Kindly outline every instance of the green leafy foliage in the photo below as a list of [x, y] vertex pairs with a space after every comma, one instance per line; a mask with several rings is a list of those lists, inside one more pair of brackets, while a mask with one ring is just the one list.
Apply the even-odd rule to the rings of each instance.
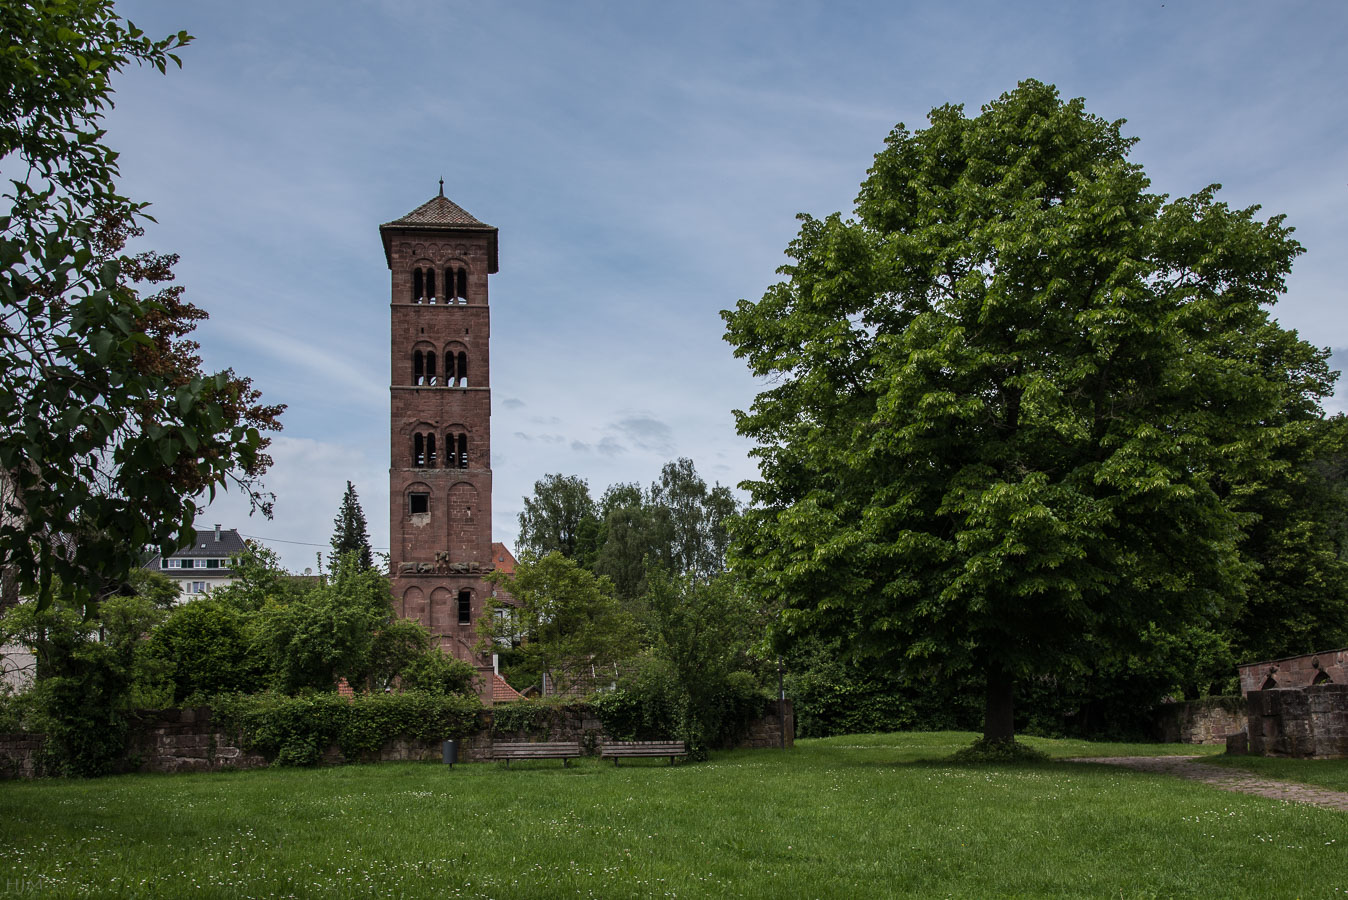
[[182, 704], [192, 699], [208, 698], [217, 694], [255, 691], [266, 685], [267, 671], [257, 650], [250, 616], [233, 605], [211, 597], [193, 600], [178, 607], [147, 638], [143, 651], [144, 658], [160, 662], [172, 686], [170, 703]]
[[1144, 171], [1126, 158], [1134, 140], [1047, 85], [1028, 80], [969, 118], [955, 105], [932, 110], [926, 130], [894, 129], [861, 188], [854, 219], [805, 217], [782, 271], [788, 279], [723, 314], [735, 353], [772, 384], [738, 420], [739, 431], [756, 441], [761, 478], [747, 484], [754, 504], [735, 524], [731, 565], [754, 595], [782, 608], [779, 639], [831, 638], [870, 666], [951, 682], [969, 675], [985, 689], [985, 735], [996, 742], [1011, 738], [1016, 683], [1088, 669], [1096, 659], [1136, 652], [1148, 627], [1169, 634], [1214, 625], [1245, 599], [1268, 565], [1247, 552], [1268, 491], [1306, 471], [1322, 421], [1317, 403], [1332, 389], [1326, 353], [1301, 341], [1268, 316], [1300, 247], [1279, 216], [1266, 220], [1218, 202], [1214, 187], [1174, 201], [1149, 193]]
[[392, 603], [388, 578], [377, 570], [359, 567], [355, 553], [340, 557], [327, 581], [291, 602], [269, 600], [257, 614], [257, 641], [267, 661], [276, 690], [291, 694], [301, 689], [332, 690], [340, 677], [354, 685], [365, 683], [374, 663], [374, 639], [379, 629], [392, 621]]
[[594, 554], [598, 523], [595, 505], [590, 495], [587, 482], [579, 477], [550, 474], [535, 483], [533, 496], [523, 498], [523, 509], [519, 516], [518, 550], [523, 554], [530, 554], [540, 558], [554, 552], [588, 565]]
[[1015, 740], [992, 741], [985, 738], [977, 740], [972, 744], [953, 753], [950, 758], [952, 762], [966, 764], [998, 764], [1047, 761], [1050, 757], [1045, 752]]
[[494, 597], [488, 601], [477, 626], [483, 651], [496, 644], [513, 645], [516, 656], [531, 663], [550, 678], [558, 691], [565, 691], [595, 668], [603, 669], [629, 657], [637, 647], [637, 628], [632, 618], [621, 606], [609, 581], [580, 567], [576, 562], [555, 551], [541, 558], [524, 557], [512, 576], [496, 571], [486, 579], [509, 595], [513, 603]]
[[13, 716], [27, 729], [45, 734], [46, 740], [39, 765], [44, 774], [85, 777], [104, 774], [112, 770], [123, 752], [128, 728], [127, 714], [133, 676], [135, 629], [158, 613], [151, 602], [142, 598], [127, 598], [119, 603], [110, 603], [110, 618], [104, 640], [99, 641], [100, 622], [85, 619], [80, 611], [58, 603], [41, 609], [36, 603], [24, 603], [7, 611], [0, 623], [0, 644], [15, 642], [31, 647], [37, 659], [36, 681]]
[[220, 697], [213, 704], [213, 716], [247, 749], [260, 752], [278, 766], [302, 766], [319, 764], [328, 748], [335, 744], [349, 761], [374, 752], [396, 736], [429, 741], [461, 737], [478, 729], [482, 706], [475, 696], [407, 692], [398, 694], [364, 694], [348, 699], [332, 693], [314, 693], [295, 697], [273, 693]]
[[373, 558], [368, 536], [366, 519], [353, 484], [349, 480], [338, 513], [334, 521], [334, 533], [331, 542], [334, 560], [340, 559], [344, 554], [352, 553], [356, 554], [358, 564], [363, 568], [368, 569], [373, 567]]
[[270, 503], [256, 481], [270, 462], [261, 432], [276, 428], [281, 407], [263, 406], [250, 382], [227, 371], [206, 374], [187, 334], [205, 314], [180, 300], [181, 288], [169, 287], [142, 298], [136, 285], [171, 281], [174, 256], [122, 254], [127, 240], [142, 233], [144, 206], [117, 193], [118, 154], [103, 143], [102, 117], [112, 102], [112, 77], [132, 63], [164, 70], [191, 39], [184, 31], [156, 41], [116, 15], [111, 0], [43, 0], [0, 5], [0, 160], [9, 176], [2, 196], [8, 207], [0, 217], [0, 432], [0, 567], [44, 607], [58, 584], [71, 602], [92, 602], [136, 567], [147, 543], [169, 550], [190, 540], [199, 496], [232, 483], [266, 511]]
[[470, 664], [446, 654], [438, 648], [431, 648], [408, 660], [399, 670], [403, 690], [433, 694], [458, 694], [473, 697], [477, 670]]
[[656, 639], [654, 654], [667, 664], [671, 683], [676, 689], [675, 707], [680, 711], [675, 734], [687, 742], [693, 755], [703, 756], [708, 748], [729, 744], [747, 721], [761, 711], [768, 697], [760, 688], [750, 653], [751, 644], [766, 623], [756, 620], [753, 607], [736, 590], [736, 583], [727, 576], [708, 580], [689, 574], [672, 577], [657, 569], [650, 575], [650, 606]]

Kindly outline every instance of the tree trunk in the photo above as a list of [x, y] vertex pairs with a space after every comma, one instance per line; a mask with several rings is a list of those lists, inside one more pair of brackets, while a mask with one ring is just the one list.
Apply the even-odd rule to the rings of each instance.
[[1014, 680], [1002, 665], [990, 664], [987, 671], [985, 706], [984, 740], [988, 742], [1008, 742], [1014, 740]]

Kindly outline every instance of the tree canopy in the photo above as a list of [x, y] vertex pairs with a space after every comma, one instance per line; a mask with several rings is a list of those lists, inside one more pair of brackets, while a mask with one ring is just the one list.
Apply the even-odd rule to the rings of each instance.
[[1234, 210], [1217, 199], [1217, 185], [1175, 200], [1151, 192], [1145, 172], [1127, 158], [1135, 139], [1046, 84], [1028, 80], [970, 117], [957, 105], [934, 109], [924, 130], [892, 130], [860, 190], [854, 219], [803, 217], [779, 285], [723, 314], [736, 355], [771, 384], [737, 420], [739, 431], [755, 440], [761, 478], [747, 484], [754, 504], [737, 524], [731, 564], [756, 594], [782, 603], [781, 634], [837, 636], [851, 652], [928, 677], [974, 668], [986, 684], [985, 739], [1009, 740], [1013, 735], [1012, 693], [1016, 680], [1088, 663], [1097, 648], [1136, 645], [1151, 624], [1166, 628], [1218, 618], [1241, 602], [1261, 567], [1244, 549], [1261, 517], [1255, 501], [1274, 481], [1299, 479], [1323, 421], [1318, 402], [1332, 390], [1326, 355], [1268, 316], [1300, 247], [1279, 215], [1261, 220], [1257, 207]]
[[373, 558], [368, 536], [367, 522], [353, 484], [349, 480], [338, 513], [334, 520], [334, 533], [331, 541], [334, 561], [339, 560], [343, 554], [354, 553], [361, 568], [367, 569], [373, 567]]
[[139, 564], [142, 547], [156, 545], [168, 552], [190, 539], [197, 498], [233, 483], [267, 510], [257, 479], [269, 464], [263, 431], [276, 428], [281, 407], [264, 405], [249, 381], [229, 371], [205, 373], [188, 334], [204, 313], [184, 301], [175, 285], [142, 297], [138, 285], [171, 282], [175, 256], [123, 253], [127, 240], [140, 234], [146, 206], [119, 194], [117, 153], [103, 142], [102, 117], [112, 105], [112, 77], [133, 62], [164, 71], [191, 38], [184, 32], [154, 40], [115, 13], [111, 0], [42, 0], [0, 5], [0, 164], [6, 176], [0, 220], [0, 372], [0, 568], [47, 604], [53, 583], [80, 600], [97, 596]]

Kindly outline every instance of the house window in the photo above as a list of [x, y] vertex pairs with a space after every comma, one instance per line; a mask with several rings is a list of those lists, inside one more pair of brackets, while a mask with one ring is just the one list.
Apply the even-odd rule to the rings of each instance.
[[189, 569], [194, 568], [194, 559], [184, 559], [180, 561], [180, 567], [185, 569]]
[[409, 494], [409, 514], [413, 515], [426, 514], [429, 512], [429, 493], [423, 492], [414, 492]]
[[166, 558], [161, 558], [161, 569], [166, 569], [170, 567], [169, 565], [170, 561]]
[[220, 568], [221, 560], [217, 559], [207, 559], [206, 562], [206, 568], [211, 569], [216, 569]]
[[463, 590], [459, 592], [457, 602], [458, 624], [462, 626], [471, 624], [471, 593], [467, 590]]
[[190, 593], [197, 594], [202, 594], [206, 593], [206, 583], [202, 581], [195, 581], [191, 583], [191, 588]]

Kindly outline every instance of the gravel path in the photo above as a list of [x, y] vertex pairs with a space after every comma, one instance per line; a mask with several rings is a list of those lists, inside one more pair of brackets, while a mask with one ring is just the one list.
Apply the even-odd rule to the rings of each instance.
[[1266, 779], [1243, 771], [1197, 762], [1203, 757], [1191, 756], [1165, 756], [1161, 757], [1116, 757], [1070, 758], [1067, 762], [1113, 765], [1141, 771], [1172, 775], [1210, 785], [1219, 789], [1280, 800], [1308, 804], [1348, 813], [1348, 793], [1297, 783]]

